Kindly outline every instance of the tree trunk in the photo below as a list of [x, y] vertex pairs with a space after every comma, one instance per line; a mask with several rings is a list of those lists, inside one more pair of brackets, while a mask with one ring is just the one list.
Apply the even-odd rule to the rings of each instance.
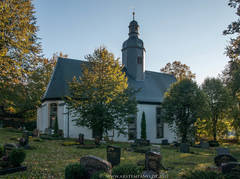
[[187, 132], [185, 130], [182, 134], [182, 143], [186, 143], [187, 141]]
[[216, 137], [217, 133], [217, 121], [216, 117], [213, 121], [213, 137], [214, 141], [217, 141]]

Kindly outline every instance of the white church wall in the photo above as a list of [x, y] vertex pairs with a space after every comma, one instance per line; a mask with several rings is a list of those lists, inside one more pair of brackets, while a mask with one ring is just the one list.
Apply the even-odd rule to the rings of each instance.
[[79, 133], [83, 133], [84, 134], [84, 138], [87, 139], [92, 139], [92, 130], [89, 129], [85, 127], [81, 127], [77, 126], [76, 125], [75, 121], [72, 121], [75, 119], [71, 113], [69, 112], [68, 111], [66, 103], [64, 106], [64, 118], [63, 116], [64, 122], [63, 121], [64, 125], [64, 137], [77, 138], [78, 138]]
[[159, 105], [145, 104], [138, 104], [137, 123], [137, 138], [140, 138], [141, 136], [141, 122], [143, 110], [145, 112], [146, 126], [147, 139], [150, 140], [151, 143], [162, 143], [160, 142], [164, 139], [168, 139], [169, 142], [172, 142], [176, 140], [175, 138], [175, 134], [170, 130], [169, 126], [165, 123], [164, 124], [164, 137], [162, 138], [157, 138], [157, 134], [156, 119], [156, 108], [160, 106]]

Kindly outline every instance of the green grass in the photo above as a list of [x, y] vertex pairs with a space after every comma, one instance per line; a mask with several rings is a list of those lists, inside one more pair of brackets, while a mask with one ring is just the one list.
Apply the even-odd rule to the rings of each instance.
[[[85, 149], [77, 148], [77, 146], [63, 146], [62, 143], [67, 140], [43, 140], [39, 142], [35, 142], [30, 138], [30, 145], [37, 149], [31, 150], [26, 150], [27, 155], [26, 159], [23, 164], [28, 168], [26, 172], [21, 172], [8, 175], [0, 176], [0, 178], [17, 178], [22, 179], [41, 178], [53, 178], [60, 179], [64, 178], [64, 170], [67, 165], [71, 163], [79, 162], [80, 158], [85, 155], [94, 155], [106, 159], [106, 145], [102, 145], [101, 147], [93, 149]], [[161, 153], [163, 157], [163, 163], [164, 167], [169, 168], [168, 173], [169, 178], [178, 178], [179, 174], [187, 170], [200, 169], [209, 166], [214, 165], [213, 159], [216, 154], [215, 148], [205, 149], [191, 148], [192, 154], [185, 154], [177, 152], [175, 148], [170, 146], [161, 146]], [[145, 155], [143, 154], [132, 152], [124, 150], [131, 145], [125, 143], [112, 143], [114, 145], [122, 147], [121, 163], [136, 163], [141, 160], [144, 160]], [[7, 129], [0, 129], [0, 144], [11, 143], [17, 142], [9, 139], [15, 137], [20, 137], [22, 133], [18, 133]], [[229, 147], [231, 152], [233, 156], [240, 160], [240, 145], [229, 145], [225, 144], [225, 146]], [[92, 143], [92, 141], [87, 141], [87, 143]]]

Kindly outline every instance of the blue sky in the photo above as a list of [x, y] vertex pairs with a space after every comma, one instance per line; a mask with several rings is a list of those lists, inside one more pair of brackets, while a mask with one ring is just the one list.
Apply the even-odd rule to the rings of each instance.
[[196, 75], [196, 79], [199, 84], [207, 77], [215, 77], [223, 70], [229, 59], [224, 54], [225, 48], [229, 41], [229, 37], [223, 36], [222, 32], [232, 21], [236, 19], [235, 10], [231, 8], [227, 5], [228, 0], [33, 0], [36, 9], [37, 23], [39, 30], [38, 34], [41, 39], [44, 57], [51, 57], [54, 52], [62, 52], [71, 58], [84, 60], [84, 56], [91, 53], [97, 48], [102, 45], [106, 46], [117, 57], [121, 58], [121, 48], [122, 44], [128, 37], [128, 27], [129, 23], [132, 19], [132, 12], [135, 8], [136, 18], [140, 27], [140, 37], [144, 42], [146, 53], [146, 70], [159, 71], [167, 63], [175, 60], [179, 60], [183, 63], [187, 64]]

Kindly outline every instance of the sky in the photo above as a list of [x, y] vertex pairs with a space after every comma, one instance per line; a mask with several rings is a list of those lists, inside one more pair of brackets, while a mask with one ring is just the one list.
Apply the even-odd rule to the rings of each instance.
[[217, 77], [223, 70], [229, 60], [224, 53], [225, 49], [229, 42], [231, 36], [223, 36], [222, 33], [232, 21], [236, 20], [237, 16], [234, 9], [230, 8], [227, 4], [229, 0], [33, 0], [36, 12], [37, 24], [39, 27], [38, 36], [40, 37], [44, 56], [50, 58], [56, 52], [62, 52], [70, 58], [84, 60], [84, 56], [93, 53], [93, 50], [103, 45], [118, 58], [122, 57], [121, 52], [122, 44], [128, 37], [128, 27], [129, 23], [132, 19], [132, 12], [135, 11], [135, 19], [138, 23], [140, 27], [140, 38], [144, 41], [144, 45], [146, 50], [146, 70], [155, 71], [159, 72], [167, 63], [177, 60], [189, 66], [192, 72], [196, 74], [196, 80], [200, 85], [206, 77]]

